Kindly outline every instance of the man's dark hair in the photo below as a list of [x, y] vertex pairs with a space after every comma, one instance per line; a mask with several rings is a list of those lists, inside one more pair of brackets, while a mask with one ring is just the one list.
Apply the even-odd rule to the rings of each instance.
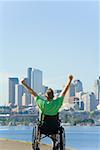
[[54, 97], [54, 93], [52, 89], [50, 88], [46, 91], [45, 96], [49, 99], [53, 99]]

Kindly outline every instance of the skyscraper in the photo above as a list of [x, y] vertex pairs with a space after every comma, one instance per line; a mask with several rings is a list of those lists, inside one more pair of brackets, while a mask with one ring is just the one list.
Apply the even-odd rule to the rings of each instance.
[[19, 83], [19, 82], [18, 78], [10, 78], [8, 79], [9, 81], [9, 93], [8, 91], [9, 95], [9, 104], [10, 102], [13, 106], [15, 103], [15, 85]]
[[75, 93], [83, 92], [83, 88], [82, 83], [80, 80], [76, 80], [74, 81], [75, 89]]
[[29, 94], [28, 93], [24, 93], [22, 97], [22, 105], [24, 106], [28, 106], [30, 104], [29, 101]]
[[42, 77], [42, 71], [38, 70], [39, 69], [34, 69], [32, 73], [32, 89], [38, 93], [42, 93], [43, 90], [42, 87], [43, 86], [42, 81], [43, 80]]
[[84, 111], [89, 111], [87, 112], [91, 111], [94, 111], [96, 108], [97, 104], [95, 95], [92, 91], [91, 93], [84, 93], [86, 94], [82, 95], [82, 97], [84, 104]]
[[16, 101], [17, 106], [21, 107], [22, 106], [22, 102], [23, 90], [23, 86], [20, 84], [16, 85], [15, 87], [16, 93], [15, 91], [16, 95], [15, 93]]
[[28, 84], [31, 88], [31, 78], [32, 68], [28, 68], [27, 71], [27, 77], [29, 81], [28, 80]]
[[[32, 76], [31, 78], [32, 74], [32, 68], [28, 68], [27, 71], [27, 75], [28, 81], [27, 85], [28, 84], [30, 88], [31, 86], [32, 82], [31, 84]], [[26, 95], [27, 99], [27, 105], [31, 104], [31, 101], [32, 97], [30, 93], [26, 93], [27, 97]]]
[[95, 81], [94, 88], [95, 93], [97, 101], [100, 103], [100, 75], [99, 78]]
[[[23, 95], [25, 93], [27, 95], [26, 97], [27, 101], [26, 99], [27, 102], [27, 105], [31, 104], [31, 95], [23, 86]], [[24, 78], [25, 82], [26, 84], [27, 82], [27, 86], [28, 84], [31, 88], [30, 84], [31, 86], [30, 80], [31, 82], [31, 78], [29, 81], [29, 78]]]

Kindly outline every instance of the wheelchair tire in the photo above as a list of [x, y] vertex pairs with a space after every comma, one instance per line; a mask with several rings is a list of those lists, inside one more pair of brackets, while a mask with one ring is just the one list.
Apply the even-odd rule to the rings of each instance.
[[65, 150], [65, 132], [63, 127], [60, 127], [60, 150]]
[[55, 147], [53, 147], [53, 150], [65, 150], [65, 132], [63, 127], [61, 126], [59, 129], [58, 136], [57, 140], [58, 139]]
[[36, 150], [40, 150], [40, 148], [36, 148]]
[[40, 150], [40, 148], [38, 146], [38, 126], [37, 125], [33, 128], [32, 139], [32, 149], [35, 150]]

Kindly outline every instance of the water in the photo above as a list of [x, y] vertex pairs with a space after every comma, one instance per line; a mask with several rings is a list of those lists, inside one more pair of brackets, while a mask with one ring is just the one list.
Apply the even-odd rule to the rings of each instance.
[[[76, 126], [72, 127], [65, 127], [66, 139], [66, 147], [71, 147], [72, 149], [73, 150], [100, 150], [100, 126], [92, 126], [88, 127], [90, 126], [83, 127], [85, 126], [77, 127], [79, 126]], [[32, 140], [32, 133], [33, 127], [25, 126], [9, 126], [11, 127], [5, 126], [0, 126], [0, 138], [5, 138], [14, 140], [27, 141], [31, 142]], [[47, 138], [45, 138], [45, 139], [41, 141], [44, 143], [50, 144], [52, 142]]]

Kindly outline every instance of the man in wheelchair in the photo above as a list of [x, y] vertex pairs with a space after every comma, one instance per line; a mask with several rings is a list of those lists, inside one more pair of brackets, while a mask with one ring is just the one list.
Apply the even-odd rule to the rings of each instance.
[[[38, 145], [40, 141], [42, 133], [43, 134], [46, 136], [48, 136], [52, 139], [53, 143], [53, 150], [64, 150], [63, 137], [64, 139], [64, 131], [63, 127], [60, 126], [59, 113], [58, 115], [59, 110], [61, 107], [63, 103], [64, 98], [70, 86], [71, 82], [74, 76], [70, 75], [69, 74], [68, 81], [65, 86], [65, 87], [60, 94], [55, 100], [54, 97], [54, 93], [52, 89], [50, 87], [45, 94], [45, 96], [47, 100], [42, 99], [37, 93], [26, 84], [24, 80], [23, 79], [22, 83], [29, 92], [30, 93], [31, 93], [35, 100], [37, 105], [38, 105], [39, 109], [40, 110], [42, 115], [41, 114], [41, 119], [39, 123], [35, 126], [33, 138], [34, 142], [33, 143], [33, 150], [39, 150], [39, 146]], [[60, 137], [60, 138], [57, 137], [61, 136]]]

